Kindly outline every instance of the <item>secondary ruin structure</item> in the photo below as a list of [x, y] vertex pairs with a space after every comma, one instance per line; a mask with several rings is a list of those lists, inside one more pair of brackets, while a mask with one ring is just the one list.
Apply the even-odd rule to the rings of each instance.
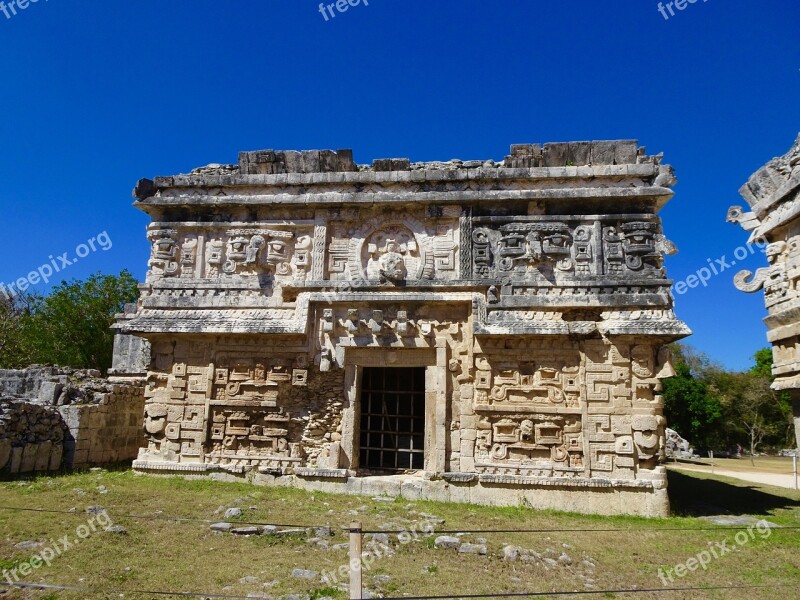
[[767, 241], [766, 254], [769, 266], [758, 269], [756, 274], [744, 270], [734, 278], [737, 289], [751, 293], [763, 289], [768, 316], [764, 320], [768, 329], [768, 338], [773, 348], [773, 389], [790, 391], [793, 403], [796, 439], [800, 448], [800, 288], [797, 283], [800, 278], [800, 136], [786, 155], [774, 159], [759, 169], [741, 189], [740, 193], [752, 210], [746, 213], [740, 206], [730, 207], [727, 221], [739, 223], [746, 231], [751, 231], [750, 242]]
[[673, 170], [632, 141], [514, 145], [505, 160], [412, 163], [406, 159], [376, 160], [371, 167], [354, 163], [351, 151], [261, 151], [240, 153], [238, 165], [210, 165], [187, 174], [139, 181], [136, 206], [152, 217], [150, 270], [138, 305], [118, 321], [120, 333], [146, 338], [153, 346], [147, 377], [145, 423], [148, 443], [133, 466], [140, 471], [243, 474], [255, 472], [258, 481], [318, 489], [493, 504], [516, 504], [602, 513], [667, 515], [666, 474], [661, 462], [665, 445], [660, 379], [673, 374], [664, 345], [691, 333], [675, 316], [662, 256], [674, 250], [662, 233], [658, 212], [672, 195]]

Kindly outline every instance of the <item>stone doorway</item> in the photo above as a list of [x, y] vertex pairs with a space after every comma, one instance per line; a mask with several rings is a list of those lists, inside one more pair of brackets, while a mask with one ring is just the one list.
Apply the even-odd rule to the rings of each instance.
[[411, 470], [422, 470], [425, 465], [425, 424], [426, 418], [425, 389], [426, 367], [400, 367], [396, 368], [368, 367], [362, 370], [361, 382], [360, 449], [360, 467], [370, 472], [396, 473]]

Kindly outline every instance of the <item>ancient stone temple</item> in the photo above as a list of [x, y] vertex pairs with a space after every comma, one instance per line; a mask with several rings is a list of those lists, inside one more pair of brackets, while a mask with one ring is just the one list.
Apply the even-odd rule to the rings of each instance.
[[135, 205], [153, 218], [147, 234], [153, 249], [139, 304], [118, 321], [121, 334], [145, 337], [153, 346], [147, 377], [145, 426], [148, 442], [134, 465], [139, 471], [248, 476], [260, 482], [327, 490], [492, 504], [524, 505], [601, 513], [668, 514], [660, 379], [672, 375], [666, 344], [690, 334], [675, 314], [662, 256], [675, 250], [663, 234], [657, 213], [672, 195], [673, 171], [632, 141], [515, 145], [504, 160], [411, 163], [408, 159], [377, 160], [371, 165], [355, 164], [351, 151], [262, 151], [241, 153], [237, 165], [210, 165], [187, 174], [139, 181]]
[[800, 136], [786, 155], [774, 159], [759, 169], [741, 189], [740, 193], [752, 210], [746, 213], [740, 206], [730, 207], [727, 221], [739, 223], [746, 231], [751, 231], [750, 242], [767, 242], [766, 255], [769, 266], [758, 269], [756, 274], [744, 270], [735, 277], [735, 287], [746, 292], [755, 292], [763, 288], [768, 315], [764, 320], [768, 329], [768, 338], [773, 348], [773, 389], [789, 391], [792, 395], [797, 443], [800, 448], [800, 288], [797, 283], [800, 278]]

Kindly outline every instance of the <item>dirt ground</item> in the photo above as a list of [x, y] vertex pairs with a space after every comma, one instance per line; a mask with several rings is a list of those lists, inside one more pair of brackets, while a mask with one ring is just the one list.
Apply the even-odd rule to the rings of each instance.
[[792, 489], [796, 489], [792, 457], [783, 457], [766, 456], [762, 457], [755, 457], [751, 463], [751, 458], [731, 459], [701, 459], [691, 462], [669, 463], [668, 468], [676, 470], [707, 473], [727, 477], [731, 477], [750, 482]]

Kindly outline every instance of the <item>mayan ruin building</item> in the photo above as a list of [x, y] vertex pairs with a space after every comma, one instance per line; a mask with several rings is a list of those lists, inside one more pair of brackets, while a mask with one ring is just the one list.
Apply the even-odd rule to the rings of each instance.
[[768, 329], [768, 341], [772, 344], [774, 381], [772, 387], [776, 390], [790, 392], [792, 400], [797, 443], [800, 448], [800, 290], [797, 283], [800, 278], [800, 135], [793, 146], [784, 156], [772, 160], [756, 172], [739, 191], [751, 209], [748, 213], [739, 206], [730, 207], [727, 221], [737, 223], [745, 230], [751, 232], [749, 243], [757, 242], [766, 243], [766, 257], [769, 264], [753, 273], [749, 271], [742, 271], [734, 278], [737, 289], [751, 293], [763, 290], [768, 314], [764, 321]]
[[146, 445], [133, 465], [137, 471], [251, 478], [256, 482], [333, 491], [610, 514], [668, 515], [664, 420], [660, 380], [673, 374], [667, 345], [691, 333], [675, 315], [663, 258], [675, 250], [663, 234], [658, 212], [672, 196], [673, 170], [632, 140], [516, 145], [504, 160], [411, 163], [408, 159], [378, 159], [371, 165], [355, 164], [352, 151], [243, 151], [236, 165], [209, 165], [186, 174], [139, 181], [134, 204], [152, 219], [146, 233], [153, 249], [139, 303], [118, 318], [117, 374], [135, 372], [142, 342], [151, 345], [150, 365], [144, 365]]

